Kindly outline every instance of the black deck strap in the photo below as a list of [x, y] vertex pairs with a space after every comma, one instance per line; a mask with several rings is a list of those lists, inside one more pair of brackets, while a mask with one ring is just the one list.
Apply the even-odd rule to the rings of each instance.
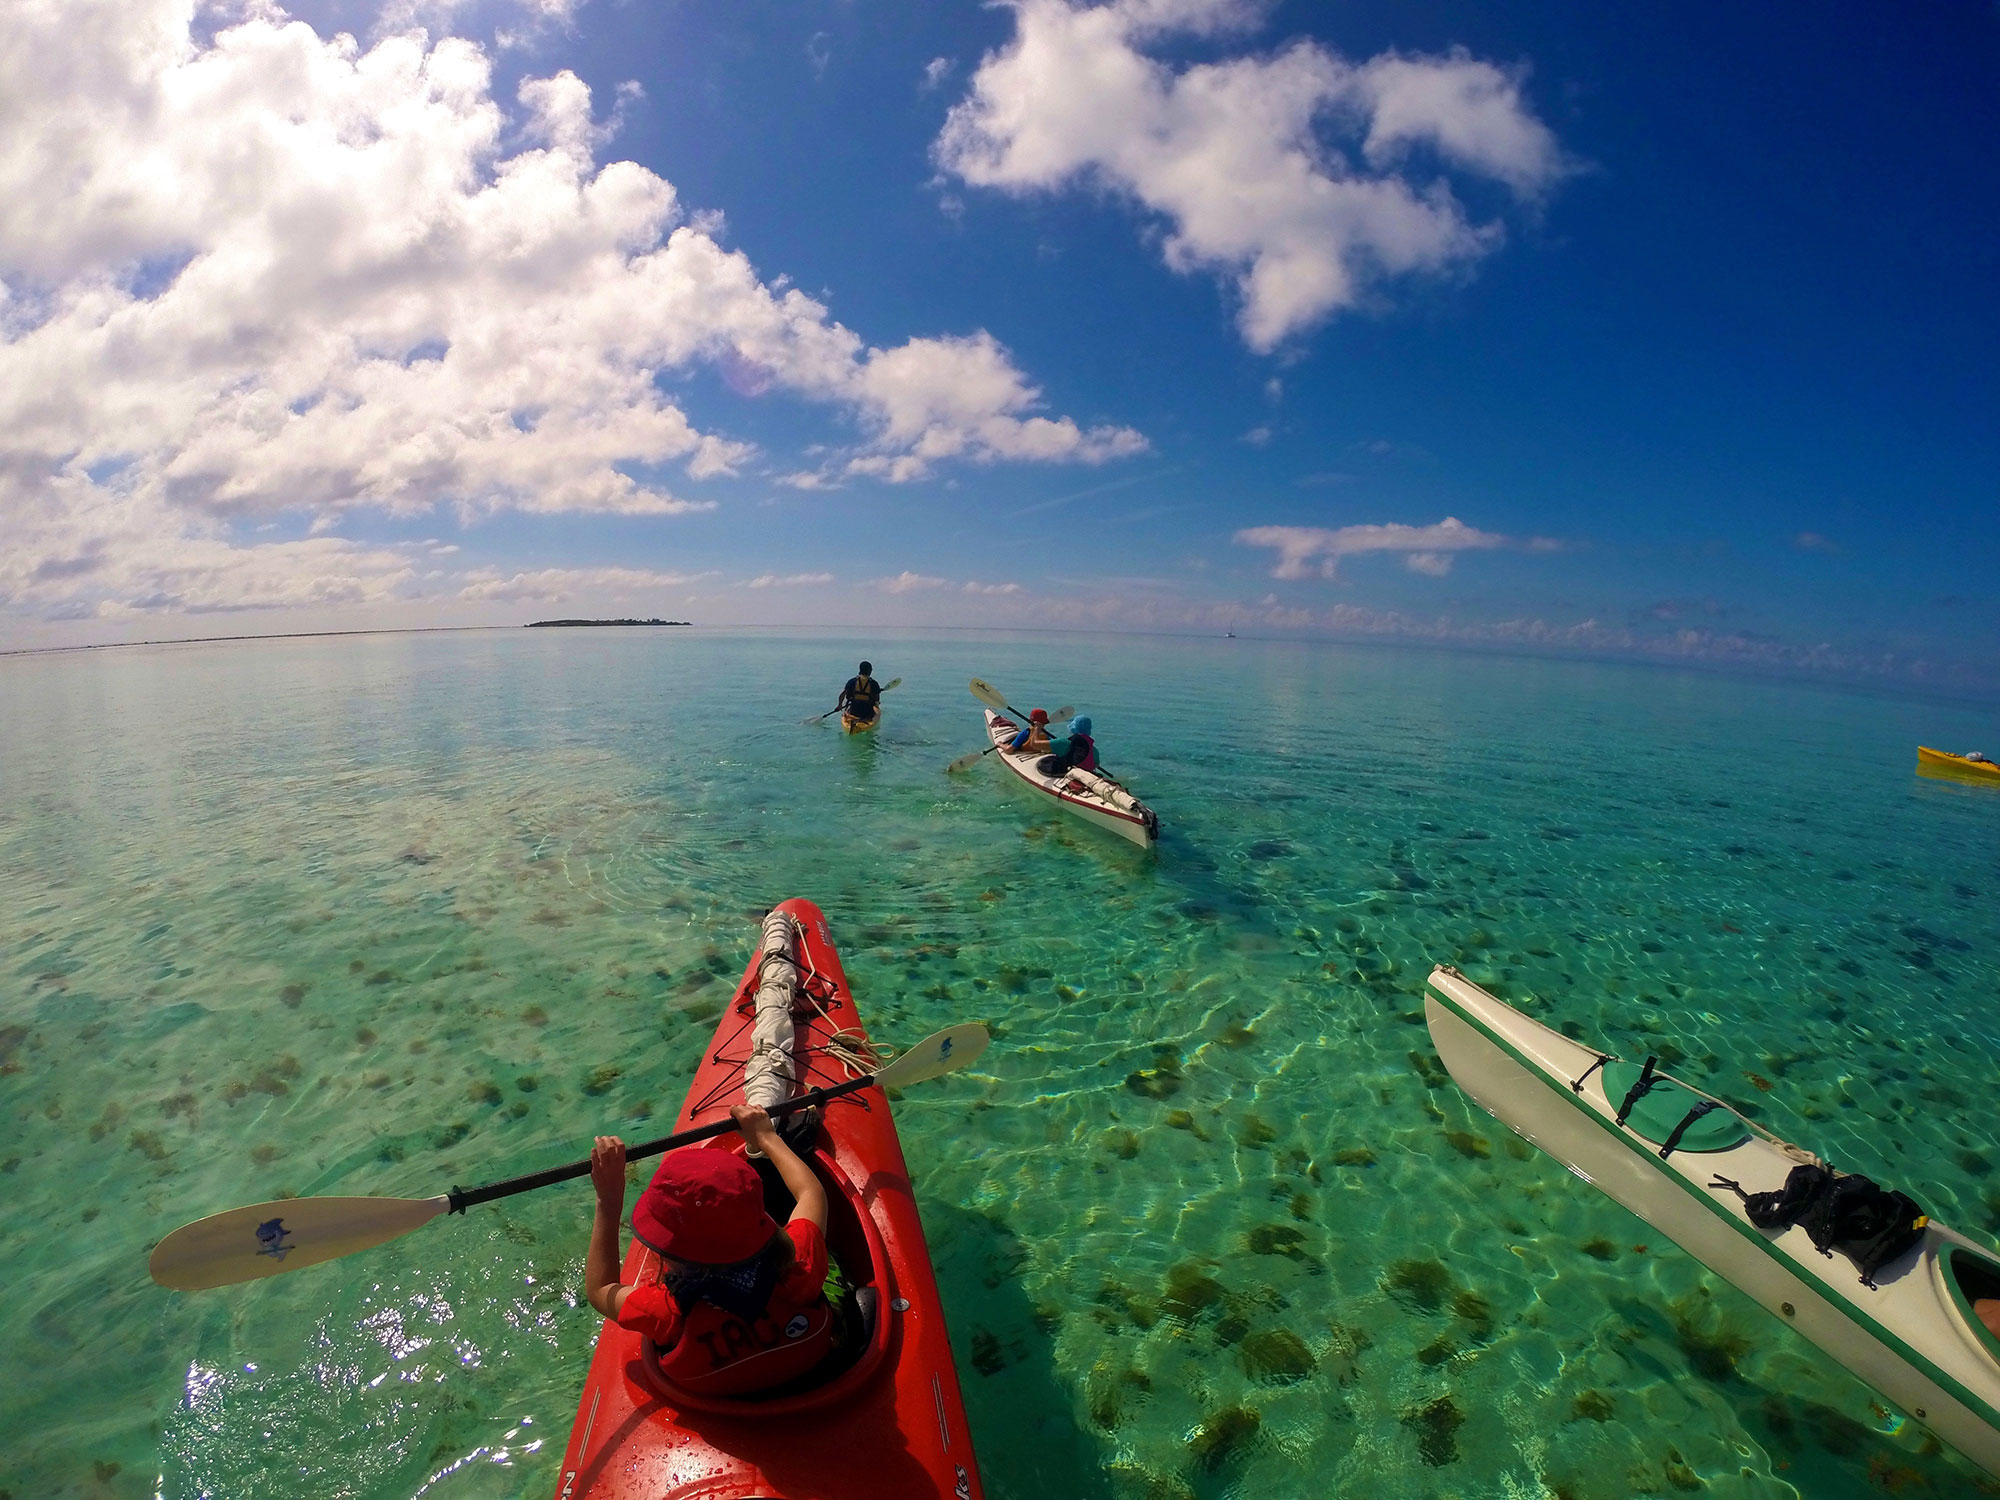
[[1580, 1094], [1583, 1090], [1583, 1085], [1592, 1074], [1613, 1059], [1607, 1054], [1598, 1054], [1590, 1066], [1578, 1077], [1570, 1082], [1570, 1086], [1573, 1092]]
[[1717, 1175], [1712, 1178], [1708, 1186], [1712, 1189], [1727, 1189], [1732, 1191], [1741, 1199], [1747, 1199], [1750, 1195], [1744, 1191], [1739, 1182]]
[[1620, 1128], [1624, 1127], [1630, 1114], [1636, 1105], [1653, 1087], [1659, 1080], [1655, 1072], [1657, 1057], [1648, 1055], [1640, 1076], [1627, 1094], [1616, 1115], [1615, 1122]]
[[1719, 1106], [1716, 1100], [1703, 1099], [1691, 1108], [1659, 1148], [1658, 1154], [1663, 1161], [1677, 1148], [1687, 1130], [1700, 1119]]

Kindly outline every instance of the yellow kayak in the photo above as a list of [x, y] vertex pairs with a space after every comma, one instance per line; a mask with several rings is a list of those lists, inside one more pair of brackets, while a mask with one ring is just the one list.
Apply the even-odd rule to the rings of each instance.
[[1978, 780], [2000, 782], [2000, 766], [1990, 761], [1971, 759], [1967, 757], [1920, 746], [1918, 750], [1918, 768], [1921, 773], [1941, 774]]
[[881, 714], [879, 708], [875, 717], [866, 720], [858, 719], [843, 711], [841, 719], [843, 730], [850, 734], [874, 730], [880, 723]]

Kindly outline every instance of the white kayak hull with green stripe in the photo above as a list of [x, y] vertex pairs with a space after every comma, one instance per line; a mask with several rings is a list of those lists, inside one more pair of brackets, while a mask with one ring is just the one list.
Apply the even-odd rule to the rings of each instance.
[[1819, 1159], [1762, 1131], [1723, 1105], [1696, 1122], [1664, 1159], [1659, 1150], [1688, 1111], [1682, 1104], [1709, 1097], [1669, 1078], [1649, 1112], [1616, 1123], [1635, 1065], [1599, 1062], [1605, 1055], [1531, 1019], [1445, 965], [1429, 977], [1425, 1015], [1436, 1051], [1458, 1085], [1490, 1114], [1664, 1234], [1990, 1473], [2000, 1477], [2000, 1345], [1970, 1311], [1973, 1296], [2000, 1295], [2000, 1261], [1994, 1253], [1931, 1219], [1914, 1246], [1878, 1269], [1870, 1287], [1847, 1256], [1824, 1256], [1801, 1225], [1775, 1232], [1752, 1226], [1735, 1191], [1709, 1186], [1716, 1177], [1734, 1180], [1746, 1194], [1781, 1189], [1794, 1166]]

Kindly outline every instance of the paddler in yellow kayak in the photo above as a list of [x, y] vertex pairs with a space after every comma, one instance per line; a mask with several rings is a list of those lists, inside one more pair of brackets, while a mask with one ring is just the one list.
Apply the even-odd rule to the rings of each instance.
[[879, 700], [883, 689], [872, 676], [872, 664], [864, 659], [859, 664], [858, 674], [843, 686], [836, 707], [845, 711], [846, 715], [858, 723], [873, 723], [879, 712]]

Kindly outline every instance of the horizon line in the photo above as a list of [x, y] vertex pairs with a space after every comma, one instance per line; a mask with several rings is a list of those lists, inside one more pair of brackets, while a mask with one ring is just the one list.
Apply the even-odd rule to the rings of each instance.
[[[685, 621], [686, 628], [731, 631], [761, 630], [850, 635], [867, 632], [1028, 634], [1181, 640], [1236, 639], [1246, 644], [1363, 647], [1568, 663], [1630, 666], [1801, 686], [1816, 686], [1911, 699], [1990, 705], [2000, 702], [2000, 686], [1961, 687], [1896, 678], [1732, 661], [1539, 647], [1529, 642], [1492, 643], [1328, 634], [1226, 635], [1210, 631], [1117, 629], [984, 624], [976, 625], [869, 623], [836, 626], [793, 623], [703, 625]], [[0, 658], [165, 646], [394, 635], [518, 630], [532, 622], [513, 624], [407, 626], [186, 637], [0, 649]]]

